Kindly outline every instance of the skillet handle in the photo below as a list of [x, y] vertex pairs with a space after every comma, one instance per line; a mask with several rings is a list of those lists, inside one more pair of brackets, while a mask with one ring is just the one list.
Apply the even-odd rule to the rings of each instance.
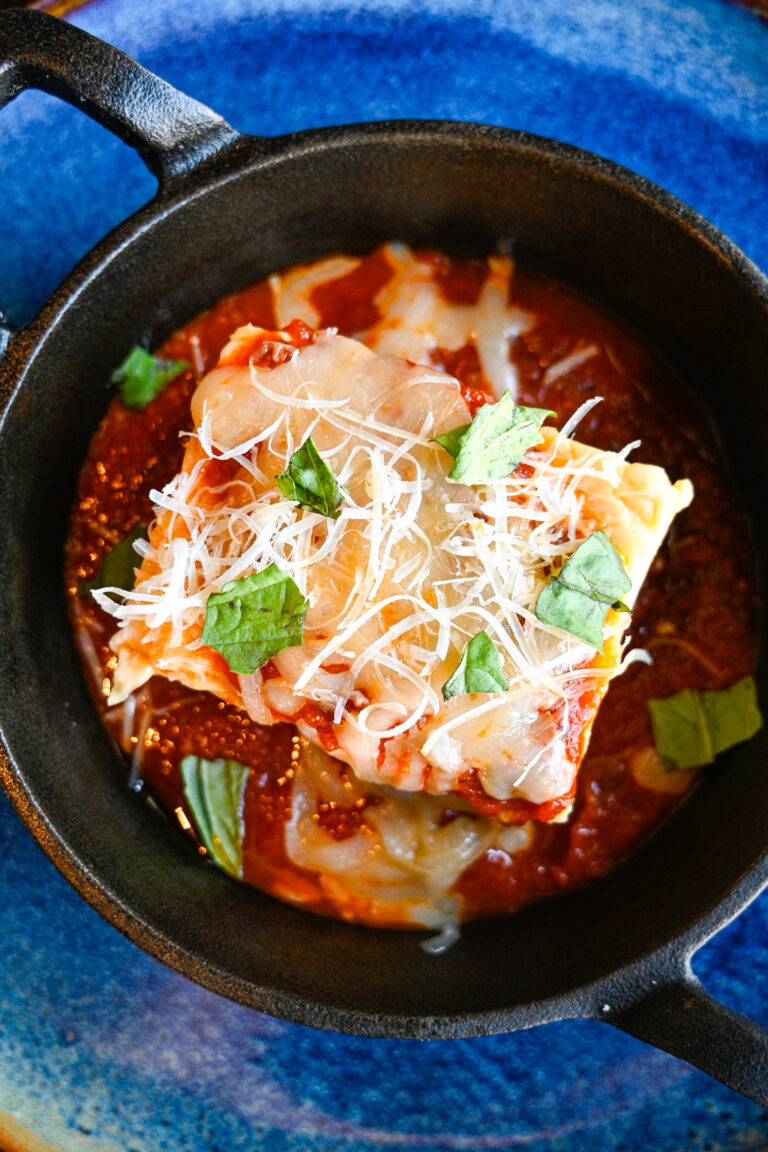
[[662, 981], [644, 998], [603, 1018], [627, 1033], [690, 1063], [762, 1106], [768, 1107], [768, 1029], [723, 1005], [708, 994], [688, 967], [682, 974], [666, 983]]
[[208, 107], [188, 97], [120, 51], [61, 19], [33, 10], [11, 10], [0, 14], [0, 109], [27, 88], [37, 88], [57, 96], [78, 107], [137, 150], [164, 190], [192, 168], [243, 138]]

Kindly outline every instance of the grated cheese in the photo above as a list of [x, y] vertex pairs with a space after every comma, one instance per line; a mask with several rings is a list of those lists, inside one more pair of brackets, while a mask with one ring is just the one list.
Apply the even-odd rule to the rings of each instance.
[[[620, 664], [627, 615], [611, 612], [606, 623], [604, 655], [537, 620], [533, 607], [548, 577], [595, 527], [602, 527], [620, 552], [632, 582], [630, 606], [675, 513], [691, 499], [689, 483], [670, 484], [663, 470], [590, 448], [545, 426], [541, 445], [528, 451], [522, 468], [500, 482], [470, 488], [447, 480], [450, 459], [432, 438], [470, 420], [457, 380], [437, 370], [378, 355], [356, 342], [327, 331], [272, 369], [221, 363], [200, 382], [192, 403], [194, 426], [179, 475], [161, 492], [153, 493], [158, 517], [145, 544], [136, 587], [116, 605], [108, 588], [95, 596], [121, 623], [112, 645], [119, 657], [110, 702], [117, 703], [156, 671], [246, 708], [255, 719], [293, 717], [309, 739], [317, 734], [299, 714], [306, 702], [320, 703], [327, 710], [339, 746], [334, 756], [351, 764], [358, 778], [411, 791], [452, 792], [473, 771], [490, 797], [540, 804], [569, 794], [598, 702]], [[302, 645], [273, 657], [278, 676], [264, 680], [260, 671], [234, 682], [215, 653], [199, 643], [207, 598], [229, 582], [274, 564], [293, 578], [310, 603]], [[336, 521], [309, 511], [284, 498], [273, 481], [309, 434], [348, 495]], [[441, 687], [453, 671], [466, 641], [485, 628], [501, 653], [508, 693], [441, 699]], [[205, 479], [211, 461], [233, 461], [233, 477], [212, 487]], [[237, 348], [264, 341], [263, 331], [246, 327], [232, 336]], [[488, 306], [496, 332], [500, 323], [498, 300]], [[592, 713], [573, 706], [592, 692]], [[407, 272], [413, 256], [400, 255]], [[373, 342], [386, 345], [383, 328]]]

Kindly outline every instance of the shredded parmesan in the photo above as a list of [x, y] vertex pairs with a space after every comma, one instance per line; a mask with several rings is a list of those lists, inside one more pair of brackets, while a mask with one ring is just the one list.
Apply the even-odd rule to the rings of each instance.
[[[475, 772], [489, 796], [541, 804], [569, 793], [595, 715], [573, 706], [587, 692], [597, 701], [620, 666], [625, 615], [610, 611], [604, 633], [604, 655], [536, 619], [536, 599], [550, 575], [593, 529], [601, 526], [621, 553], [632, 582], [630, 605], [675, 512], [691, 499], [689, 484], [671, 485], [661, 469], [627, 463], [622, 454], [599, 452], [545, 426], [541, 444], [527, 452], [523, 467], [500, 481], [470, 488], [448, 480], [450, 459], [433, 438], [471, 419], [457, 381], [441, 372], [375, 354], [360, 344], [328, 331], [273, 368], [221, 364], [202, 379], [192, 403], [196, 434], [189, 439], [181, 473], [161, 492], [152, 493], [158, 517], [144, 546], [137, 586], [116, 603], [109, 588], [95, 595], [122, 625], [113, 642], [119, 661], [111, 701], [121, 700], [155, 670], [247, 708], [254, 718], [296, 716], [300, 731], [313, 738], [316, 732], [299, 715], [305, 703], [321, 703], [334, 727], [338, 757], [352, 765], [358, 777], [411, 790], [454, 791], [465, 774]], [[273, 565], [292, 577], [310, 602], [302, 645], [274, 656], [278, 677], [239, 677], [239, 689], [200, 639], [207, 599], [228, 583]], [[336, 521], [302, 508], [281, 494], [274, 481], [309, 435], [347, 493]], [[509, 691], [442, 700], [441, 688], [454, 670], [466, 642], [485, 629], [500, 652]], [[262, 338], [260, 330], [245, 328], [232, 337], [238, 348]], [[496, 333], [502, 329], [498, 301], [488, 306]], [[572, 418], [567, 431], [590, 409], [591, 401]], [[224, 460], [232, 466], [224, 481], [218, 469]], [[400, 256], [411, 272], [414, 257]], [[497, 260], [494, 276], [507, 275]]]
[[593, 344], [585, 347], [576, 349], [564, 358], [548, 367], [543, 376], [543, 382], [545, 386], [568, 374], [575, 369], [599, 354], [600, 348]]

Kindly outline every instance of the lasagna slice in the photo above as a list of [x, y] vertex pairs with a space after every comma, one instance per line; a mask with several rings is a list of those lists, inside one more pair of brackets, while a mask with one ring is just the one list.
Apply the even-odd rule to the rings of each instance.
[[[136, 545], [142, 559], [133, 591], [102, 590], [94, 595], [121, 622], [111, 644], [118, 658], [109, 702], [118, 703], [155, 673], [213, 693], [266, 725], [286, 719], [365, 781], [436, 794], [458, 793], [482, 812], [510, 823], [555, 818], [568, 807], [596, 713], [611, 677], [622, 669], [623, 636], [633, 601], [673, 518], [692, 498], [688, 481], [672, 484], [663, 470], [580, 444], [542, 422], [512, 467], [487, 479], [450, 477], [467, 428], [498, 404], [472, 409], [456, 379], [432, 368], [378, 355], [356, 341], [295, 322], [274, 333], [248, 326], [237, 331], [192, 398], [193, 427], [179, 474], [163, 491], [153, 493], [157, 516], [146, 541]], [[562, 591], [581, 547], [600, 537], [624, 575], [623, 595], [603, 604], [591, 643], [541, 610], [542, 592]], [[332, 508], [306, 499], [309, 488], [324, 492], [331, 484], [335, 494]], [[225, 601], [229, 643], [223, 643], [213, 617]], [[232, 642], [251, 652], [251, 665], [232, 658]], [[258, 587], [262, 600], [250, 611], [246, 598]]]

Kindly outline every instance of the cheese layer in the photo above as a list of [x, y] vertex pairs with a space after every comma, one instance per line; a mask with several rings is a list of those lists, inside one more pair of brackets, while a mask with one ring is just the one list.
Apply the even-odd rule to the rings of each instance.
[[[633, 587], [624, 599], [630, 607], [675, 514], [692, 499], [688, 481], [671, 484], [664, 471], [577, 443], [549, 427], [512, 475], [496, 483], [467, 487], [447, 479], [452, 459], [433, 439], [472, 419], [457, 380], [439, 371], [382, 356], [329, 330], [300, 348], [289, 334], [240, 328], [195, 393], [192, 409], [194, 428], [179, 475], [161, 492], [153, 493], [157, 513], [134, 588], [115, 606], [108, 589], [95, 595], [122, 624], [111, 643], [118, 658], [110, 702], [117, 703], [156, 672], [245, 708], [259, 723], [291, 718], [303, 734], [352, 767], [359, 780], [437, 794], [459, 792], [483, 804], [519, 801], [546, 806], [570, 797], [597, 709], [610, 679], [622, 666], [622, 636], [630, 617], [609, 610], [602, 652], [538, 621], [533, 610], [544, 583], [592, 531], [602, 528], [620, 553]], [[310, 603], [301, 646], [285, 649], [253, 676], [233, 675], [220, 654], [200, 642], [207, 598], [228, 583], [274, 564], [293, 578]], [[274, 481], [309, 435], [347, 494], [336, 521], [301, 508], [281, 494]], [[481, 630], [488, 633], [500, 654], [509, 689], [504, 693], [462, 695], [443, 702], [441, 691], [467, 642]]]
[[[318, 746], [302, 741], [301, 754], [297, 762], [292, 793], [291, 817], [285, 828], [285, 852], [295, 865], [317, 873], [319, 883], [341, 917], [383, 927], [418, 925], [444, 931], [434, 950], [441, 950], [457, 935], [463, 900], [453, 889], [466, 869], [490, 849], [509, 858], [529, 847], [532, 837], [532, 824], [511, 827], [479, 815], [470, 804], [461, 798], [400, 791], [387, 786], [363, 785], [335, 759]], [[360, 811], [360, 822], [353, 832], [337, 838], [324, 828], [318, 818], [319, 807]]]
[[[418, 364], [432, 364], [434, 357], [470, 346], [474, 349], [484, 378], [497, 398], [507, 390], [517, 393], [517, 372], [509, 353], [512, 340], [532, 326], [533, 317], [510, 302], [513, 265], [509, 255], [500, 253], [488, 257], [485, 279], [474, 302], [448, 300], [437, 281], [434, 263], [402, 243], [388, 243], [380, 250], [390, 275], [375, 297], [378, 318], [360, 334], [367, 346], [381, 355], [402, 358]], [[358, 269], [360, 259], [337, 255], [269, 277], [277, 324], [284, 326], [297, 318], [314, 328], [320, 327], [320, 316], [313, 294]]]

